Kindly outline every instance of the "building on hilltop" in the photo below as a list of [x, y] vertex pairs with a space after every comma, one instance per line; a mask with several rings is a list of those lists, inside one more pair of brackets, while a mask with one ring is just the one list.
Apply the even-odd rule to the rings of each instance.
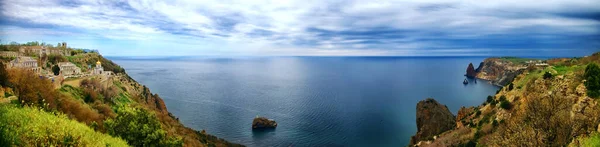
[[99, 75], [103, 73], [104, 71], [103, 67], [102, 66], [100, 61], [97, 61], [95, 66], [92, 72], [93, 75]]
[[37, 60], [36, 60], [31, 57], [28, 57], [20, 56], [14, 59], [15, 60], [10, 61], [10, 67], [13, 68], [20, 68], [29, 69], [37, 73], [38, 73], [41, 71], [39, 67], [38, 68], [38, 64]]
[[52, 54], [56, 54], [64, 56], [68, 56], [70, 55], [68, 50], [59, 48], [55, 48], [44, 46], [22, 46], [19, 50], [20, 53], [23, 54], [37, 54], [35, 55], [41, 56], [44, 54], [48, 55]]
[[66, 76], [67, 77], [80, 75], [82, 73], [80, 68], [78, 67], [74, 64], [70, 62], [60, 62], [59, 61], [58, 66], [60, 70], [60, 75]]
[[0, 51], [0, 56], [3, 57], [11, 57], [15, 58], [18, 57], [19, 53], [14, 51]]

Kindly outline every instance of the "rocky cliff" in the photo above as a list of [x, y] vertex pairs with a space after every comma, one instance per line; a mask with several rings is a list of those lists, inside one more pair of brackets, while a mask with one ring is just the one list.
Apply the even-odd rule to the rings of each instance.
[[[587, 141], [590, 136], [599, 133], [600, 115], [600, 106], [597, 98], [592, 98], [587, 95], [584, 77], [585, 68], [592, 63], [600, 64], [600, 54], [596, 53], [589, 57], [554, 60], [547, 66], [530, 66], [524, 71], [518, 64], [510, 63], [496, 58], [486, 59], [478, 77], [497, 80], [501, 77], [510, 78], [504, 72], [509, 71], [516, 76], [508, 82], [509, 86], [502, 87], [495, 95], [490, 96], [486, 99], [482, 98], [483, 104], [475, 107], [462, 107], [458, 112], [455, 122], [456, 128], [435, 135], [436, 137], [430, 140], [413, 143], [422, 146], [583, 146], [582, 142]], [[544, 78], [544, 73], [551, 73], [550, 77]]]
[[438, 134], [454, 128], [455, 126], [455, 118], [446, 106], [439, 103], [433, 99], [429, 98], [419, 102], [416, 107], [417, 111], [416, 115], [418, 116], [416, 121], [417, 125], [417, 133], [411, 139], [410, 143], [415, 144], [420, 141], [433, 139], [434, 136]]
[[473, 64], [469, 64], [466, 75], [467, 76], [475, 77], [480, 79], [487, 80], [491, 83], [498, 86], [504, 86], [508, 84], [518, 75], [522, 73], [528, 67], [524, 65], [512, 62], [510, 60], [506, 60], [499, 58], [488, 58], [481, 62], [479, 66], [476, 70], [469, 70], [473, 68]]

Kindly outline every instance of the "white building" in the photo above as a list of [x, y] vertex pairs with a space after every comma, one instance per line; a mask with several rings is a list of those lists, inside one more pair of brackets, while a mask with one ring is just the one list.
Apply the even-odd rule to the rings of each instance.
[[33, 59], [34, 58], [21, 56], [14, 59], [15, 60], [10, 61], [10, 67], [15, 68], [23, 68], [32, 70], [37, 73], [41, 70], [38, 68], [38, 64], [37, 60]]
[[80, 75], [81, 73], [81, 69], [74, 64], [70, 62], [61, 62], [57, 64], [60, 69], [60, 75], [67, 76], [71, 76]]
[[104, 71], [103, 67], [102, 66], [100, 61], [97, 61], [95, 66], [92, 72], [93, 75], [99, 75], [103, 73]]

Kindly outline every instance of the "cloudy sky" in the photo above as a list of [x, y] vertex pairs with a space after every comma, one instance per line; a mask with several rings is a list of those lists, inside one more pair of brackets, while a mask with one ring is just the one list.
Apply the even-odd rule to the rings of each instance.
[[108, 56], [149, 56], [232, 55], [248, 56], [291, 55], [304, 56], [311, 55], [324, 56], [335, 55], [352, 56], [356, 55], [371, 56], [456, 56], [474, 55], [489, 56], [511, 55], [518, 56], [581, 56], [600, 51], [600, 1], [596, 0], [459, 0], [410, 0], [390, 1], [368, 0], [353, 1], [293, 0], [238, 0], [178, 0], [166, 1], [144, 0], [117, 1], [101, 0], [64, 1], [50, 0], [0, 0], [0, 38], [3, 44], [11, 41], [24, 42], [37, 40], [54, 44], [65, 41], [72, 47], [95, 49]]

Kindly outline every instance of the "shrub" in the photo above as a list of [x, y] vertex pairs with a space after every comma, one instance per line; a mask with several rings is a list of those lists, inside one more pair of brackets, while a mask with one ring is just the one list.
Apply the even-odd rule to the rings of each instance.
[[586, 86], [587, 90], [587, 94], [589, 97], [596, 98], [600, 97], [600, 67], [595, 63], [591, 63], [586, 66], [586, 67], [584, 75], [584, 79], [587, 81], [583, 84]]
[[57, 99], [59, 94], [54, 88], [50, 80], [40, 77], [36, 75], [31, 71], [23, 69], [15, 69], [10, 69], [9, 76], [9, 80], [12, 85], [14, 89], [14, 92], [18, 98], [19, 102], [20, 102], [24, 105], [29, 105], [38, 106], [46, 108], [55, 108]]
[[0, 62], [0, 86], [7, 86], [9, 82], [8, 81], [8, 73], [5, 66], [3, 62]]
[[595, 146], [600, 146], [600, 133], [595, 133], [591, 135], [590, 136], [590, 137], [582, 139], [582, 146], [590, 146], [588, 147]]
[[510, 83], [508, 87], [508, 89], [509, 91], [513, 89], [513, 83]]
[[492, 103], [490, 102], [494, 101], [494, 97], [490, 95], [489, 94], [486, 101], [489, 103]]
[[143, 109], [128, 107], [118, 107], [117, 110], [117, 118], [105, 121], [106, 126], [109, 134], [120, 137], [127, 141], [130, 145], [135, 146], [182, 146], [182, 141], [176, 138], [167, 138], [165, 131], [161, 129], [161, 125], [159, 121], [155, 115]]
[[60, 73], [60, 68], [56, 65], [55, 64], [52, 68], [52, 71], [54, 75], [59, 75]]
[[505, 100], [500, 102], [500, 107], [507, 110], [511, 109], [512, 105], [511, 107], [511, 103]]
[[548, 79], [552, 78], [552, 74], [549, 72], [545, 72], [543, 76], [544, 79]]

